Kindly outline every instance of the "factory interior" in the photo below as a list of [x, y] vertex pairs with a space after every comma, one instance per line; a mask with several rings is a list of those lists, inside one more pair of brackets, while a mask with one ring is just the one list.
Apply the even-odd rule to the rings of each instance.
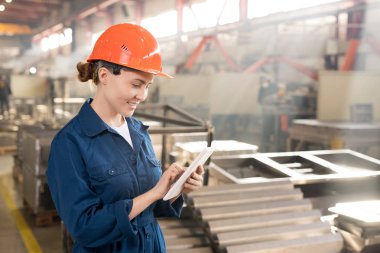
[[174, 78], [155, 77], [145, 101], [138, 106], [132, 116], [147, 125], [155, 155], [163, 172], [176, 162], [187, 168], [206, 147], [212, 147], [214, 152], [204, 164], [203, 186], [195, 191], [182, 195], [184, 200], [180, 218], [158, 218], [168, 253], [380, 253], [380, 0], [368, 0], [157, 0], [0, 0], [0, 252], [15, 253], [71, 253], [76, 243], [56, 209], [46, 176], [52, 140], [58, 132], [76, 116], [88, 99], [94, 97], [98, 87], [91, 81], [83, 82], [78, 81], [77, 62], [86, 62], [96, 41], [107, 28], [115, 24], [128, 23], [140, 25], [152, 33], [159, 43], [163, 70]]

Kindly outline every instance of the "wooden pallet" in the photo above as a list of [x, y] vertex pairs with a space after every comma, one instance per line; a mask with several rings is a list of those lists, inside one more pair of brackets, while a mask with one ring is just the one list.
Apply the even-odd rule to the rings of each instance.
[[16, 153], [17, 148], [16, 145], [9, 145], [7, 146], [0, 146], [0, 155], [12, 154]]
[[50, 226], [59, 222], [60, 222], [60, 219], [58, 215], [56, 210], [48, 210], [40, 211], [36, 214], [33, 209], [28, 203], [26, 200], [23, 200], [23, 204], [27, 212], [32, 218], [35, 225], [35, 226], [40, 227]]

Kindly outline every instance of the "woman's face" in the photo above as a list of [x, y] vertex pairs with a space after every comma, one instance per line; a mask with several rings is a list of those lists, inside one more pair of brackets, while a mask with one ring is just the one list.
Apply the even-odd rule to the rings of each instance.
[[114, 75], [109, 70], [103, 84], [104, 95], [106, 100], [111, 108], [110, 108], [113, 112], [118, 113], [126, 117], [132, 116], [139, 103], [143, 102], [147, 98], [149, 85], [152, 83], [153, 78], [153, 74], [137, 71], [121, 70], [120, 75]]

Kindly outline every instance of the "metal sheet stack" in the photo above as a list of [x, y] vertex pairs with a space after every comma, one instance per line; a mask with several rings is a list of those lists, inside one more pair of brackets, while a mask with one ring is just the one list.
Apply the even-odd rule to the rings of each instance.
[[[253, 154], [257, 152], [258, 146], [246, 143], [233, 140], [214, 140], [211, 145], [215, 150], [212, 156], [215, 157], [220, 157], [233, 155], [248, 154]], [[171, 153], [176, 155], [175, 160], [180, 161], [183, 163], [189, 163], [194, 160], [197, 155], [205, 148], [207, 147], [207, 141], [190, 141], [188, 142], [179, 142], [175, 144], [174, 151]]]
[[337, 215], [334, 221], [335, 226], [338, 232], [343, 236], [345, 243], [345, 248], [347, 252], [375, 253], [380, 252], [380, 200], [373, 200], [371, 201], [365, 201], [341, 203], [337, 204], [329, 210]]
[[4, 120], [4, 119], [0, 121], [0, 154], [13, 153], [16, 149], [16, 137], [18, 128], [14, 121], [8, 120]]
[[187, 200], [188, 205], [192, 206], [203, 221], [207, 224], [209, 234], [218, 247], [218, 251], [232, 253], [242, 252], [259, 253], [308, 253], [312, 252], [339, 253], [343, 247], [343, 241], [340, 235], [331, 233], [330, 224], [320, 221], [321, 214], [319, 210], [312, 210], [312, 204], [308, 199], [304, 199], [301, 191], [295, 188], [289, 180], [281, 182], [268, 182], [249, 184], [228, 184], [205, 187], [188, 195]]
[[163, 232], [168, 253], [212, 253], [214, 252], [210, 245], [210, 241], [206, 235], [201, 223], [191, 218], [173, 219], [167, 218], [169, 219], [160, 219], [159, 222], [161, 228]]
[[[32, 212], [34, 214], [38, 214], [49, 213], [55, 210], [47, 184], [45, 173], [47, 168], [48, 159], [50, 150], [50, 145], [53, 138], [57, 132], [57, 130], [47, 129], [37, 126], [24, 125], [19, 128], [17, 143], [17, 152], [15, 158], [15, 166], [19, 166], [22, 173], [22, 193], [23, 201]], [[42, 223], [36, 225], [44, 225], [41, 218], [40, 216], [36, 223], [42, 222]], [[48, 216], [49, 220], [53, 217]]]

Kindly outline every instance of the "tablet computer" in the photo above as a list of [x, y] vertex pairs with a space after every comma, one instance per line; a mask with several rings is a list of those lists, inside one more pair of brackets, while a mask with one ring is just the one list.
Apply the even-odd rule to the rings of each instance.
[[175, 183], [173, 183], [171, 187], [163, 199], [165, 201], [177, 196], [181, 193], [183, 186], [183, 185], [191, 175], [192, 173], [196, 171], [197, 167], [204, 164], [214, 151], [214, 148], [210, 147], [207, 147], [198, 154], [198, 155], [190, 165]]

